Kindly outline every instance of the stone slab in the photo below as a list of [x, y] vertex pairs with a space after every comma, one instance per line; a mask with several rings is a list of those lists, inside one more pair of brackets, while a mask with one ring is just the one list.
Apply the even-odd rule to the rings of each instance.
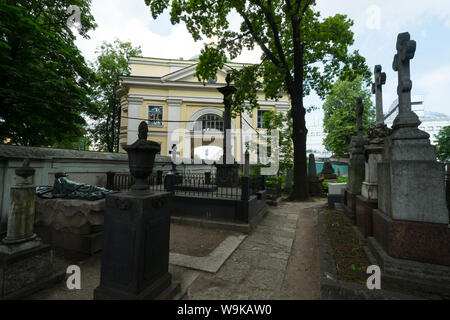
[[242, 242], [246, 237], [246, 235], [239, 236], [230, 236], [228, 237], [206, 257], [199, 257], [189, 256], [177, 253], [170, 253], [169, 262], [171, 264], [198, 270], [214, 273], [216, 273], [228, 258], [236, 249]]
[[60, 272], [54, 272], [52, 262], [53, 254], [50, 246], [41, 243], [38, 247], [11, 254], [0, 254], [0, 299], [16, 299], [21, 298], [57, 281], [62, 279]]
[[359, 194], [356, 198], [356, 224], [359, 230], [364, 237], [373, 236], [372, 219], [372, 213], [373, 209], [377, 209], [378, 203], [376, 200], [370, 200], [363, 196]]
[[97, 252], [101, 251], [103, 244], [103, 239], [104, 231], [95, 232], [90, 234], [78, 234], [63, 230], [56, 230], [50, 227], [42, 226], [36, 226], [35, 229], [36, 233], [42, 238], [43, 242], [52, 246], [52, 247], [59, 248], [70, 251], [82, 253], [86, 254], [91, 255]]
[[448, 299], [450, 296], [450, 267], [446, 266], [395, 258], [391, 257], [382, 247], [374, 237], [368, 237], [368, 248], [372, 255], [370, 256], [372, 264], [379, 265], [382, 270], [381, 275], [382, 279], [382, 283], [386, 281], [390, 283], [399, 285], [399, 286], [413, 290], [423, 291], [435, 294], [440, 294], [445, 295]]
[[373, 212], [372, 220], [374, 237], [381, 246], [391, 257], [396, 258], [428, 263], [450, 266], [450, 226], [447, 224], [439, 224], [431, 223], [396, 220], [389, 217], [380, 210], [376, 208]]
[[328, 194], [331, 195], [342, 195], [347, 186], [347, 183], [328, 183]]
[[400, 161], [382, 162], [378, 164], [378, 169], [379, 185], [384, 187], [378, 189], [379, 209], [393, 219], [402, 220], [447, 224], [449, 223], [449, 213], [446, 203], [444, 175], [444, 165], [435, 161], [409, 161], [404, 160]]

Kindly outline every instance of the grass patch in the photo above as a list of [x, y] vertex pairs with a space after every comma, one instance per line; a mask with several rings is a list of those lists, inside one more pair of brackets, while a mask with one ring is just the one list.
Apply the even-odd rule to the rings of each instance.
[[365, 285], [368, 276], [366, 273], [367, 268], [370, 264], [370, 263], [351, 226], [345, 223], [344, 219], [342, 214], [334, 210], [328, 210], [324, 209], [320, 214], [324, 214], [327, 232], [333, 251], [333, 257], [335, 261], [339, 281], [340, 280], [344, 280], [356, 282]]

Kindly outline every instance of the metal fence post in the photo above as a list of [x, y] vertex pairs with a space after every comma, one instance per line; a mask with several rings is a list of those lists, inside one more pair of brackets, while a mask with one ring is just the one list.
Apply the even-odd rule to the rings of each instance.
[[209, 185], [210, 183], [211, 185], [211, 172], [205, 172], [205, 184]]
[[115, 172], [109, 171], [105, 174], [107, 175], [106, 188], [106, 189], [111, 190], [116, 190], [114, 181], [115, 179]]
[[247, 201], [249, 199], [250, 187], [250, 178], [247, 176], [242, 176], [241, 179], [241, 200]]

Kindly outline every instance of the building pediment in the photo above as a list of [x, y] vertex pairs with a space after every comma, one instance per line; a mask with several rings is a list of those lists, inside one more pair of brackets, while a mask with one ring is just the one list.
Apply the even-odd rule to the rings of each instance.
[[[195, 64], [190, 66], [186, 67], [161, 77], [161, 82], [173, 82], [180, 81], [195, 82], [199, 82], [195, 74], [197, 64]], [[226, 83], [225, 79], [226, 75], [231, 69], [228, 65], [224, 65], [224, 67], [218, 71], [217, 76], [217, 83]]]

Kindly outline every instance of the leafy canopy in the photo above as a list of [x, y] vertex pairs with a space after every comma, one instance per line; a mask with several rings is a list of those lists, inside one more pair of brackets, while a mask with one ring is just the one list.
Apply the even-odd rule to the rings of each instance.
[[450, 126], [447, 126], [442, 128], [436, 136], [436, 154], [439, 161], [445, 163], [450, 162]]
[[77, 5], [81, 12], [81, 25], [78, 33], [88, 39], [87, 32], [95, 27], [94, 20], [90, 12], [91, 1], [71, 0], [45, 0], [37, 1], [15, 0], [0, 0], [0, 140], [20, 145], [41, 146], [50, 146], [63, 141], [69, 142], [77, 139], [84, 134], [85, 121], [83, 115], [95, 114], [96, 108], [89, 97], [92, 93], [90, 86], [94, 76], [74, 42], [75, 36], [67, 22], [72, 13], [66, 10], [71, 5]]
[[[233, 79], [238, 90], [234, 99], [234, 108], [238, 110], [258, 107], [257, 98], [257, 91], [263, 88], [266, 98], [277, 99], [284, 93], [292, 94], [295, 86], [302, 78], [303, 96], [307, 96], [313, 89], [323, 98], [331, 88], [332, 79], [337, 76], [346, 79], [354, 79], [358, 73], [369, 79], [370, 73], [365, 64], [365, 60], [357, 51], [350, 53], [348, 49], [354, 42], [351, 29], [353, 22], [345, 16], [340, 14], [322, 19], [319, 12], [313, 10], [314, 1], [288, 1], [254, 0], [247, 1], [237, 0], [165, 0], [145, 0], [155, 18], [169, 7], [172, 24], [183, 22], [196, 41], [208, 38], [213, 40], [202, 49], [196, 74], [199, 79], [204, 82], [216, 76], [218, 69], [222, 68], [227, 60], [227, 54], [231, 60], [236, 58], [244, 48], [252, 50], [256, 45], [262, 49], [263, 54], [260, 65], [248, 65], [239, 70], [233, 70]], [[239, 15], [242, 20], [239, 30], [231, 30], [228, 16], [233, 13]], [[299, 66], [298, 56], [300, 50], [303, 54], [303, 62]]]
[[101, 150], [105, 150], [111, 152], [118, 152], [121, 120], [121, 112], [120, 101], [116, 94], [116, 87], [119, 83], [119, 77], [130, 74], [129, 58], [133, 56], [140, 56], [142, 53], [140, 47], [133, 47], [130, 42], [122, 42], [117, 39], [112, 43], [104, 42], [97, 51], [98, 56], [92, 68], [96, 71], [96, 76], [95, 88], [96, 96], [96, 100], [99, 108], [99, 112], [98, 116], [94, 117], [95, 122], [91, 132], [97, 146]]
[[360, 97], [363, 99], [364, 110], [363, 117], [363, 128], [365, 133], [369, 127], [373, 125], [376, 111], [371, 99], [371, 92], [367, 87], [365, 82], [362, 77], [358, 77], [353, 81], [337, 81], [334, 85], [323, 106], [324, 114], [324, 118], [323, 122], [325, 135], [324, 144], [326, 149], [338, 157], [345, 157], [348, 153], [347, 149], [352, 137], [357, 135], [356, 108], [356, 99]]

